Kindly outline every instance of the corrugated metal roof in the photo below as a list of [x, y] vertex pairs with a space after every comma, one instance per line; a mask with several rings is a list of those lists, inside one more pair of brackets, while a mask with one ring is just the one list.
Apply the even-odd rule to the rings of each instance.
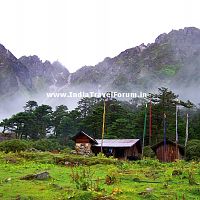
[[[105, 147], [130, 147], [136, 144], [139, 140], [140, 139], [105, 139], [103, 140], [103, 144], [102, 146]], [[96, 144], [93, 146], [101, 147], [101, 143], [101, 139], [97, 139], [95, 140], [99, 143], [97, 144]]]

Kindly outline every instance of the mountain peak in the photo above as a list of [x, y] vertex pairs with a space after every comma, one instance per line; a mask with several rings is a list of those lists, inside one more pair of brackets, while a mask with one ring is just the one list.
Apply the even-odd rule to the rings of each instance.
[[[188, 27], [178, 30], [173, 30], [168, 33], [164, 33], [158, 36], [154, 43], [146, 45], [143, 43], [135, 47], [127, 49], [116, 56], [112, 58], [106, 58], [94, 66], [85, 66], [71, 74], [69, 72], [60, 62], [56, 61], [52, 63], [48, 61], [43, 62], [37, 55], [29, 56], [24, 56], [17, 60], [3, 45], [0, 45], [0, 70], [3, 70], [0, 74], [0, 92], [7, 88], [8, 82], [12, 83], [13, 92], [17, 81], [30, 86], [32, 80], [33, 86], [38, 91], [50, 91], [65, 87], [80, 88], [86, 91], [92, 88], [93, 89], [98, 88], [98, 85], [102, 85], [101, 90], [131, 91], [136, 90], [145, 91], [152, 90], [160, 86], [169, 87], [174, 87], [175, 84], [182, 91], [188, 86], [200, 85], [200, 72], [199, 68], [200, 64], [200, 29], [193, 27]], [[12, 78], [6, 78], [7, 74], [14, 74], [16, 74], [14, 79], [14, 75], [10, 76]], [[5, 74], [4, 66], [8, 67]], [[193, 77], [194, 82], [192, 82], [191, 77]], [[9, 53], [9, 57], [5, 56]], [[25, 80], [31, 80], [28, 82]]]
[[28, 56], [23, 56], [19, 58], [20, 61], [24, 63], [27, 63], [25, 62], [30, 63], [42, 63], [42, 62], [38, 56], [36, 55], [32, 55]]
[[138, 48], [140, 52], [141, 52], [147, 48], [147, 46], [143, 43], [136, 47], [137, 48]]
[[200, 34], [200, 29], [193, 27], [185, 27], [185, 28], [177, 30], [173, 30], [168, 33], [169, 34], [165, 33], [164, 33], [160, 35], [156, 38], [155, 43], [159, 44], [162, 43], [166, 43], [167, 41], [171, 41], [173, 43], [175, 41], [181, 41], [183, 42], [188, 40], [192, 41], [190, 40], [199, 40]]

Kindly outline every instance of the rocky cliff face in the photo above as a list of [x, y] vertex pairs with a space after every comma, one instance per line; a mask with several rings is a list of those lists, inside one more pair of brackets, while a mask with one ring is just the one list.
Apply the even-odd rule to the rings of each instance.
[[57, 61], [51, 64], [49, 61], [42, 62], [37, 56], [30, 56], [28, 57], [24, 56], [18, 59], [8, 50], [2, 45], [0, 45], [0, 89], [1, 97], [8, 97], [17, 93], [19, 94], [20, 92], [30, 94], [35, 93], [39, 93], [42, 91], [47, 91], [61, 87], [68, 83], [69, 71], [61, 64]]
[[21, 87], [24, 87], [27, 91], [31, 91], [33, 89], [32, 80], [29, 71], [26, 66], [21, 63], [13, 54], [2, 45], [0, 45], [0, 90], [1, 96], [8, 96], [15, 93], [21, 89]]
[[70, 74], [68, 70], [62, 65], [58, 61], [51, 63], [48, 61], [43, 62], [36, 56], [30, 56], [28, 57], [24, 56], [18, 59], [8, 50], [2, 45], [0, 45], [0, 107], [0, 119], [1, 119], [8, 114], [12, 114], [18, 111], [22, 108], [26, 101], [33, 99], [40, 101], [40, 103], [44, 101], [46, 97], [46, 92], [51, 91], [55, 91], [64, 86], [68, 84], [68, 78]]
[[70, 74], [68, 70], [61, 64], [57, 61], [53, 63], [51, 63], [48, 61], [42, 62], [39, 58], [38, 56], [34, 55], [35, 56], [30, 56], [28, 57], [24, 56], [19, 59], [20, 62], [28, 68], [34, 86], [37, 90], [38, 92], [43, 91], [55, 90], [57, 88], [61, 87], [66, 84], [67, 84], [69, 74]]

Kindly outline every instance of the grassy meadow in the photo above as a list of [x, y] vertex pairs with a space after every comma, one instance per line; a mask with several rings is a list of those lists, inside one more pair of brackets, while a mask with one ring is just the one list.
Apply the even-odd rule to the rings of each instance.
[[[173, 200], [178, 199], [195, 200], [200, 199], [200, 162], [191, 162], [179, 161], [172, 163], [160, 163], [159, 161], [151, 159], [146, 159], [138, 161], [134, 161], [130, 162], [120, 161], [110, 158], [105, 158], [102, 156], [85, 158], [81, 156], [70, 155], [62, 153], [60, 154], [54, 154], [46, 152], [22, 152], [18, 153], [0, 153], [0, 200], [8, 200], [12, 199], [21, 200], [63, 200], [68, 199], [87, 200], [91, 199], [96, 200], [137, 200], [144, 199]], [[50, 178], [43, 180], [20, 180], [26, 175], [39, 173], [45, 171], [49, 172]]]

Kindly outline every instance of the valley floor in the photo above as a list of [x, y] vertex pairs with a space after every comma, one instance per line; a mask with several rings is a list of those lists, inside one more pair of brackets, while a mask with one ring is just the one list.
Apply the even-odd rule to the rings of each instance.
[[[196, 162], [192, 162], [178, 161], [174, 163], [160, 163], [156, 160], [145, 159], [145, 160], [133, 162], [127, 162], [117, 161], [113, 159], [101, 158], [97, 157], [84, 159], [80, 157], [72, 156], [65, 154], [61, 154], [57, 155], [49, 153], [32, 153], [23, 152], [19, 153], [10, 153], [8, 154], [0, 153], [0, 200], [8, 200], [12, 199], [21, 200], [63, 200], [67, 199], [88, 200], [92, 199], [97, 200], [136, 200], [145, 199], [172, 200], [179, 199], [196, 200], [200, 199], [200, 167], [200, 163]], [[21, 180], [20, 178], [30, 174], [40, 173], [45, 171], [49, 172], [51, 178], [44, 180]], [[73, 165], [80, 165], [78, 166], [71, 166]]]

